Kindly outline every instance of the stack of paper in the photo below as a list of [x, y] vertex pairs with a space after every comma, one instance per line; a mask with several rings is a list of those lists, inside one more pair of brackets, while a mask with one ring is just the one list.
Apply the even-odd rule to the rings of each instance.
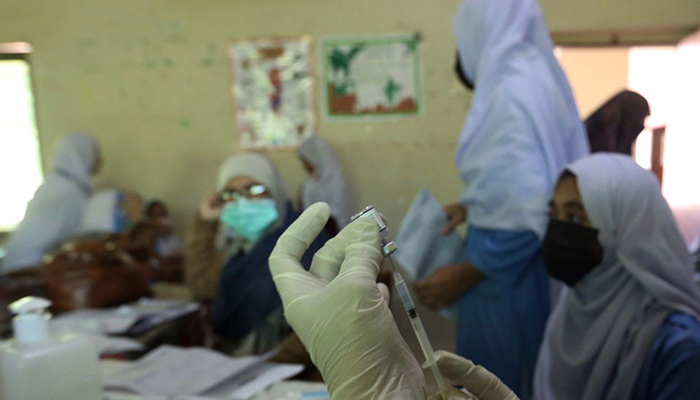
[[[428, 277], [438, 268], [450, 264], [458, 263], [463, 260], [464, 239], [455, 231], [445, 236], [442, 231], [449, 221], [442, 207], [426, 188], [416, 196], [407, 214], [402, 222], [395, 240], [398, 249], [393, 257], [403, 266], [409, 279], [414, 281]], [[456, 304], [447, 308], [441, 313], [446, 317], [452, 320], [456, 319]]]
[[267, 363], [265, 357], [254, 356], [237, 358], [231, 358], [216, 352], [202, 348], [183, 349], [171, 346], [161, 346], [143, 358], [103, 378], [103, 385], [107, 390], [120, 391], [147, 396], [164, 396], [168, 398], [191, 398], [199, 396], [203, 398], [247, 400], [270, 385], [296, 375], [304, 369], [301, 365], [282, 365]]

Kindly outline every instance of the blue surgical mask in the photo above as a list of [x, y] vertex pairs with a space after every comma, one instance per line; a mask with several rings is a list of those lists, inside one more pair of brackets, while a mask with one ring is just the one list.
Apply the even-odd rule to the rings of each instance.
[[272, 199], [253, 199], [241, 198], [235, 202], [227, 203], [223, 208], [220, 220], [223, 224], [230, 228], [242, 237], [252, 242], [256, 242], [260, 239], [267, 228], [279, 218], [279, 214], [277, 210], [275, 201]]

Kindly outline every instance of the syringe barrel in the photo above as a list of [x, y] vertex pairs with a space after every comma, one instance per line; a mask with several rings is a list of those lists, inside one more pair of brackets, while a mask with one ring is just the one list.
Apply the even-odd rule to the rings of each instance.
[[410, 294], [407, 283], [405, 281], [399, 273], [396, 271], [394, 275], [395, 285], [398, 293], [405, 310], [410, 313], [415, 313], [415, 305]]

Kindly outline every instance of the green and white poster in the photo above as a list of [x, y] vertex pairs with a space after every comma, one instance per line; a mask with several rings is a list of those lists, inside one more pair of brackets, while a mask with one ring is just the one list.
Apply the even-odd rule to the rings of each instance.
[[422, 95], [420, 41], [419, 35], [410, 34], [406, 35], [341, 37], [323, 39], [321, 46], [325, 116], [330, 119], [349, 119], [356, 118], [409, 116], [419, 114], [422, 110]]

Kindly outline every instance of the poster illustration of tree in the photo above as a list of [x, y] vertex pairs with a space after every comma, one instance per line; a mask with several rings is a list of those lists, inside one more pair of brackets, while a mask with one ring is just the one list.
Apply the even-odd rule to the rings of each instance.
[[405, 35], [341, 37], [324, 39], [322, 43], [323, 81], [325, 114], [329, 119], [355, 117], [416, 115], [422, 110], [422, 100], [420, 37], [416, 33]]
[[238, 137], [241, 148], [263, 150], [294, 149], [305, 139], [314, 134], [315, 112], [312, 66], [310, 62], [311, 37], [300, 37], [296, 38], [275, 38], [239, 41], [231, 45], [230, 50], [232, 90]]

